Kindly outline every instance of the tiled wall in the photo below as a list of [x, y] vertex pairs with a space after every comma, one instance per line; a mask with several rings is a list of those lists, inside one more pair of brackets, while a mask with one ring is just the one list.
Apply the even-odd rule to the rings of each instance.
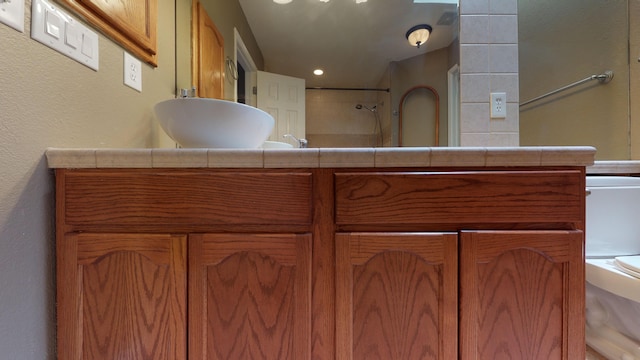
[[[309, 142], [309, 147], [376, 147], [390, 141], [389, 120], [386, 114], [390, 114], [389, 105], [389, 94], [385, 92], [363, 91], [311, 90], [306, 90], [306, 137]], [[377, 106], [377, 114], [365, 109], [356, 109], [357, 103], [369, 107]], [[379, 129], [378, 120], [383, 129], [382, 137]], [[380, 120], [375, 116], [381, 116]]]
[[[461, 77], [460, 142], [462, 146], [519, 146], [519, 120], [518, 49], [517, 0], [460, 0], [460, 40], [461, 62], [460, 67]], [[507, 119], [490, 119], [490, 92], [507, 92]]]

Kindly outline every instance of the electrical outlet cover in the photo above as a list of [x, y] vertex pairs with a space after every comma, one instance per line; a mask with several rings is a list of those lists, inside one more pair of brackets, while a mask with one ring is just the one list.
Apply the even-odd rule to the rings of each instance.
[[24, 19], [25, 7], [24, 0], [13, 0], [9, 1], [0, 1], [0, 22], [5, 24], [17, 30], [17, 31], [24, 32]]
[[142, 93], [142, 66], [141, 61], [137, 59], [128, 53], [124, 51], [124, 84]]
[[495, 92], [491, 94], [491, 118], [506, 118], [506, 109], [507, 105], [506, 98], [506, 92]]

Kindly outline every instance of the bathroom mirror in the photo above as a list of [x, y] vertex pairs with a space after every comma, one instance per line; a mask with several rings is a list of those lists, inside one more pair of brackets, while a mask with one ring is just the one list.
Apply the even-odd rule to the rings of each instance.
[[[638, 122], [638, 112], [631, 99], [637, 99], [638, 87], [638, 76], [632, 76], [638, 65], [638, 41], [633, 36], [640, 20], [638, 2], [599, 0], [518, 0], [520, 108], [520, 145], [591, 145], [597, 148], [596, 160], [621, 160], [633, 158], [631, 153], [634, 135], [633, 124]], [[602, 74], [607, 71], [612, 71], [615, 77], [609, 82], [590, 80], [535, 101], [525, 104], [530, 100], [595, 75]]]
[[[459, 62], [458, 35], [458, 0], [410, 0], [396, 1], [330, 0], [294, 0], [287, 4], [277, 4], [272, 0], [199, 0], [224, 38], [225, 56], [228, 60], [224, 93], [227, 100], [237, 100], [256, 105], [252, 87], [240, 89], [243, 80], [234, 81], [236, 68], [247, 77], [254, 76], [251, 67], [271, 73], [306, 79], [306, 134], [310, 146], [397, 146], [399, 116], [403, 116], [402, 123], [405, 130], [403, 145], [428, 146], [448, 144], [448, 104], [451, 80], [457, 84], [456, 66]], [[176, 0], [177, 87], [190, 88], [191, 0]], [[426, 24], [433, 27], [429, 39], [418, 48], [409, 44], [405, 35], [412, 26]], [[401, 97], [416, 86], [427, 86], [413, 91], [405, 99], [402, 115], [399, 110]], [[434, 88], [440, 100], [438, 109], [433, 93], [427, 87]], [[313, 69], [323, 69], [323, 76], [313, 75]], [[439, 133], [434, 132], [437, 114]]]

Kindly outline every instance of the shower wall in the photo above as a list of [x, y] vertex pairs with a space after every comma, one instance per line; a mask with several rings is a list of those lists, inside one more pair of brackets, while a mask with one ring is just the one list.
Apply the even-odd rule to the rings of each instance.
[[364, 108], [356, 109], [357, 103], [370, 107], [377, 106], [378, 116], [383, 116], [383, 112], [388, 114], [389, 94], [385, 92], [342, 90], [306, 90], [306, 137], [309, 142], [309, 147], [368, 147], [381, 146], [376, 127], [376, 118], [374, 113]]
[[[398, 123], [399, 99], [406, 90], [417, 85], [430, 85], [438, 90], [440, 98], [440, 145], [446, 145], [447, 137], [447, 71], [453, 58], [450, 47], [437, 50], [401, 61], [391, 62], [375, 87], [383, 89], [391, 88], [391, 92], [373, 91], [320, 90], [310, 89], [306, 91], [306, 136], [310, 147], [353, 147], [396, 146], [398, 138]], [[434, 101], [432, 95], [418, 91], [407, 98], [403, 116], [403, 126], [405, 138], [409, 137], [409, 142], [405, 142], [404, 146], [433, 146], [434, 110]], [[382, 137], [376, 130], [376, 119], [373, 113], [363, 108], [359, 110], [355, 108], [358, 103], [369, 107], [376, 106], [382, 129]]]

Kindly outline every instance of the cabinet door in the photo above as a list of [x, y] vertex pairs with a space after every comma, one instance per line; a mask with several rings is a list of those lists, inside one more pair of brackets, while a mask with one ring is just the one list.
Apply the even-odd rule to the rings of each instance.
[[186, 236], [135, 234], [66, 234], [59, 239], [57, 249], [58, 359], [186, 359]]
[[462, 232], [461, 237], [460, 274], [461, 304], [460, 323], [460, 354], [462, 359], [516, 359], [523, 360], [585, 359], [584, 328], [584, 280], [583, 235], [582, 231], [485, 231], [481, 232]]
[[120, 0], [116, 2], [109, 0], [58, 0], [82, 16], [85, 20], [93, 25], [138, 57], [157, 67], [157, 33], [158, 9], [157, 0]]
[[260, 235], [252, 234], [194, 234], [189, 237], [189, 355], [191, 360], [200, 359], [310, 359], [311, 246], [311, 235], [279, 234]]
[[457, 355], [457, 234], [423, 233], [338, 233], [336, 238], [336, 327], [337, 359], [386, 359], [455, 359]]

